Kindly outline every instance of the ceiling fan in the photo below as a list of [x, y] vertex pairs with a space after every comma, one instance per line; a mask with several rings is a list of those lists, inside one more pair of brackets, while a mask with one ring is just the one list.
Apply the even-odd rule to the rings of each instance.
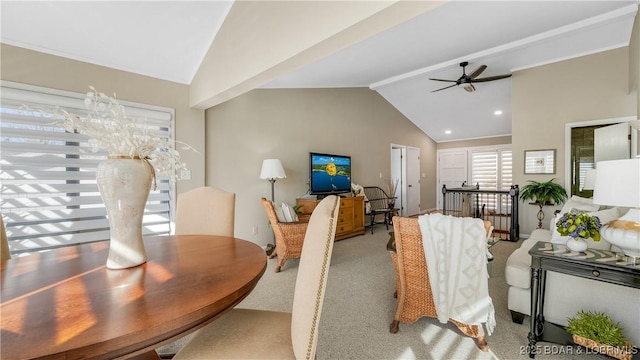
[[475, 71], [468, 75], [466, 74], [465, 69], [469, 62], [461, 62], [460, 65], [463, 70], [463, 74], [457, 80], [453, 80], [441, 79], [430, 78], [430, 80], [447, 82], [451, 82], [456, 83], [430, 92], [435, 92], [447, 89], [458, 85], [465, 84], [463, 87], [467, 92], [471, 92], [475, 91], [475, 86], [474, 88], [473, 83], [481, 82], [485, 82], [497, 80], [506, 78], [511, 77], [511, 74], [498, 75], [494, 76], [490, 76], [482, 78], [477, 78], [487, 67], [486, 65], [482, 65], [478, 67]]

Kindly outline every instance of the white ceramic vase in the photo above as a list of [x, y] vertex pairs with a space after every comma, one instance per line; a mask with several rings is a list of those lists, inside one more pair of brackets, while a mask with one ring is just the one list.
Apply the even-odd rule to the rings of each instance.
[[588, 244], [584, 239], [580, 238], [575, 239], [569, 238], [566, 243], [566, 246], [571, 250], [575, 252], [581, 252], [585, 251], [588, 247]]
[[146, 262], [147, 258], [142, 235], [142, 223], [145, 206], [149, 194], [154, 172], [153, 167], [148, 162], [137, 157], [133, 158], [125, 155], [112, 155], [98, 165], [96, 175], [98, 187], [107, 211], [110, 228], [110, 246], [106, 267], [112, 269], [123, 269], [137, 266]]

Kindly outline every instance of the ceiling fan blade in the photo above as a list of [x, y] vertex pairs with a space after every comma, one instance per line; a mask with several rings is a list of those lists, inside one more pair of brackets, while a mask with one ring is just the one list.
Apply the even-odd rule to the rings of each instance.
[[471, 92], [475, 91], [475, 87], [470, 83], [466, 85], [465, 84], [464, 88], [467, 92]]
[[457, 80], [440, 79], [439, 79], [431, 78], [429, 80], [439, 81], [448, 82], [457, 82]]
[[473, 79], [480, 75], [487, 67], [486, 65], [482, 65], [479, 67], [473, 72], [468, 76], [472, 79]]
[[448, 86], [435, 90], [434, 90], [430, 92], [435, 92], [447, 89], [458, 85], [459, 84], [454, 84], [449, 86]]
[[513, 76], [510, 74], [507, 74], [503, 75], [491, 76], [477, 79], [473, 79], [472, 82], [485, 82], [497, 80], [507, 78]]

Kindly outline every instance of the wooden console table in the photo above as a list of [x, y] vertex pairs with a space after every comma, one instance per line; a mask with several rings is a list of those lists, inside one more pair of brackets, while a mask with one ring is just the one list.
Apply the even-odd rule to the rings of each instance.
[[536, 352], [536, 344], [537, 340], [552, 341], [542, 336], [545, 328], [544, 317], [544, 303], [546, 272], [551, 271], [562, 273], [634, 288], [640, 288], [640, 265], [629, 264], [617, 257], [615, 252], [603, 250], [592, 251], [588, 249], [584, 252], [578, 253], [568, 250], [565, 245], [554, 244], [547, 242], [537, 242], [529, 252], [531, 256], [531, 314], [528, 349], [529, 357], [534, 359]]
[[[364, 197], [360, 196], [355, 197], [340, 197], [340, 208], [338, 218], [338, 224], [336, 230], [335, 240], [339, 240], [355, 236], [364, 234], [365, 230], [364, 219]], [[307, 219], [320, 201], [315, 199], [298, 198], [296, 201], [296, 205], [300, 205], [302, 214], [299, 216], [301, 220]]]

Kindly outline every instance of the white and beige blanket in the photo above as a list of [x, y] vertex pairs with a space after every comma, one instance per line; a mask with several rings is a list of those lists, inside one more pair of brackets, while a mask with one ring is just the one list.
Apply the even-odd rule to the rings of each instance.
[[419, 221], [432, 291], [438, 319], [442, 323], [446, 323], [450, 318], [469, 325], [478, 325], [482, 330], [484, 324], [487, 336], [493, 332], [495, 325], [495, 312], [488, 290], [488, 281], [486, 235], [483, 221], [479, 219], [447, 216], [440, 214], [420, 215]]

